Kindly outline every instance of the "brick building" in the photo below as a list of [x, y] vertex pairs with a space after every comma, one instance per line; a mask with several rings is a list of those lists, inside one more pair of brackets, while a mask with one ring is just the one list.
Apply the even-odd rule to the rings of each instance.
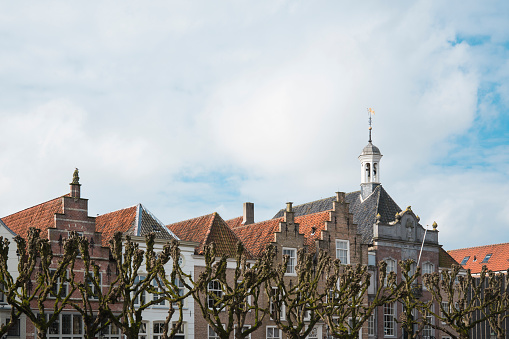
[[[77, 231], [81, 236], [89, 238], [91, 246], [90, 254], [91, 258], [100, 268], [103, 292], [107, 290], [109, 279], [114, 280], [114, 263], [110, 262], [109, 249], [103, 245], [102, 233], [97, 232], [95, 225], [95, 218], [88, 216], [88, 200], [80, 197], [80, 185], [77, 169], [70, 187], [70, 193], [2, 218], [4, 226], [1, 232], [10, 231], [12, 235], [16, 234], [26, 238], [30, 227], [41, 229], [40, 237], [49, 239], [54, 254], [53, 263], [57, 262], [62, 252], [62, 244], [71, 231]], [[62, 339], [71, 337], [75, 339], [84, 338], [84, 329], [82, 316], [70, 306], [66, 306], [59, 316], [58, 320], [48, 329], [48, 338]], [[14, 329], [9, 337], [30, 338], [36, 338], [37, 334], [34, 324], [22, 317], [18, 329]], [[77, 260], [73, 271], [78, 279], [84, 279], [84, 267], [81, 261]], [[120, 334], [113, 330], [103, 338], [120, 339]], [[44, 308], [50, 313], [54, 302], [49, 299]], [[11, 265], [12, 275], [17, 276], [17, 264]], [[11, 252], [16, 250], [16, 244], [11, 241]], [[72, 297], [79, 298], [79, 292], [75, 291]], [[16, 256], [12, 256], [10, 259], [16, 260]], [[32, 308], [36, 309], [35, 302]]]

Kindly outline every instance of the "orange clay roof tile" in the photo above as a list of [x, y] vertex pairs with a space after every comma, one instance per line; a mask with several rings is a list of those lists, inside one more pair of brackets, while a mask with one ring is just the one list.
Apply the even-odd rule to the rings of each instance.
[[48, 234], [47, 229], [55, 227], [55, 214], [59, 213], [63, 213], [63, 196], [62, 196], [26, 209], [2, 218], [2, 220], [8, 228], [9, 228], [14, 232], [24, 238], [26, 238], [28, 234], [28, 229], [31, 227], [37, 228], [41, 230], [41, 237], [47, 238]]
[[109, 246], [109, 240], [113, 237], [114, 233], [118, 231], [124, 233], [128, 232], [132, 234], [135, 222], [137, 207], [133, 206], [131, 207], [112, 212], [101, 215], [96, 217], [96, 232], [102, 232], [102, 246]]
[[[495, 272], [500, 271], [506, 271], [509, 267], [509, 243], [504, 243], [500, 244], [489, 245], [453, 250], [447, 251], [457, 262], [461, 263], [465, 257], [469, 256], [470, 258], [461, 266], [466, 269], [470, 269], [472, 273], [480, 273], [483, 265], [486, 265], [488, 269]], [[492, 254], [488, 261], [484, 263], [482, 262], [488, 254]]]

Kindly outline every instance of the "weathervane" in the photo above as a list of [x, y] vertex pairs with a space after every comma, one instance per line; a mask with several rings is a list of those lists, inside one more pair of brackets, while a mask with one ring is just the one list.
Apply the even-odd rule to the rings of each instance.
[[368, 142], [372, 142], [371, 138], [372, 122], [372, 115], [376, 114], [375, 113], [375, 111], [371, 108], [367, 108], [368, 113], [369, 131], [369, 138]]

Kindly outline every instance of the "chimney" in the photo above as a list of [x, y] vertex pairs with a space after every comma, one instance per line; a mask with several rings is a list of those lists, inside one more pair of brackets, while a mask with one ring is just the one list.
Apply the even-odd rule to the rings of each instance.
[[243, 205], [243, 222], [242, 224], [246, 225], [255, 223], [254, 222], [254, 203], [249, 202], [245, 202]]
[[70, 196], [73, 198], [80, 198], [80, 188], [81, 184], [79, 182], [79, 172], [78, 168], [76, 168], [73, 174], [73, 179], [71, 183], [70, 184]]
[[294, 221], [294, 213], [292, 207], [293, 202], [287, 202], [287, 206], [284, 215], [284, 221], [289, 223], [293, 223]]

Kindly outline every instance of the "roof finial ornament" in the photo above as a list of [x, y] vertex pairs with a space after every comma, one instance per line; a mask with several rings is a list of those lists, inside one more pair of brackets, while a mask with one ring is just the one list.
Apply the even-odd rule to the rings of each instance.
[[371, 136], [372, 126], [372, 115], [376, 114], [375, 113], [375, 111], [371, 108], [367, 108], [368, 113], [369, 131], [369, 138], [368, 142], [372, 142]]
[[71, 184], [79, 184], [79, 172], [78, 168], [76, 168], [73, 174], [73, 180]]

